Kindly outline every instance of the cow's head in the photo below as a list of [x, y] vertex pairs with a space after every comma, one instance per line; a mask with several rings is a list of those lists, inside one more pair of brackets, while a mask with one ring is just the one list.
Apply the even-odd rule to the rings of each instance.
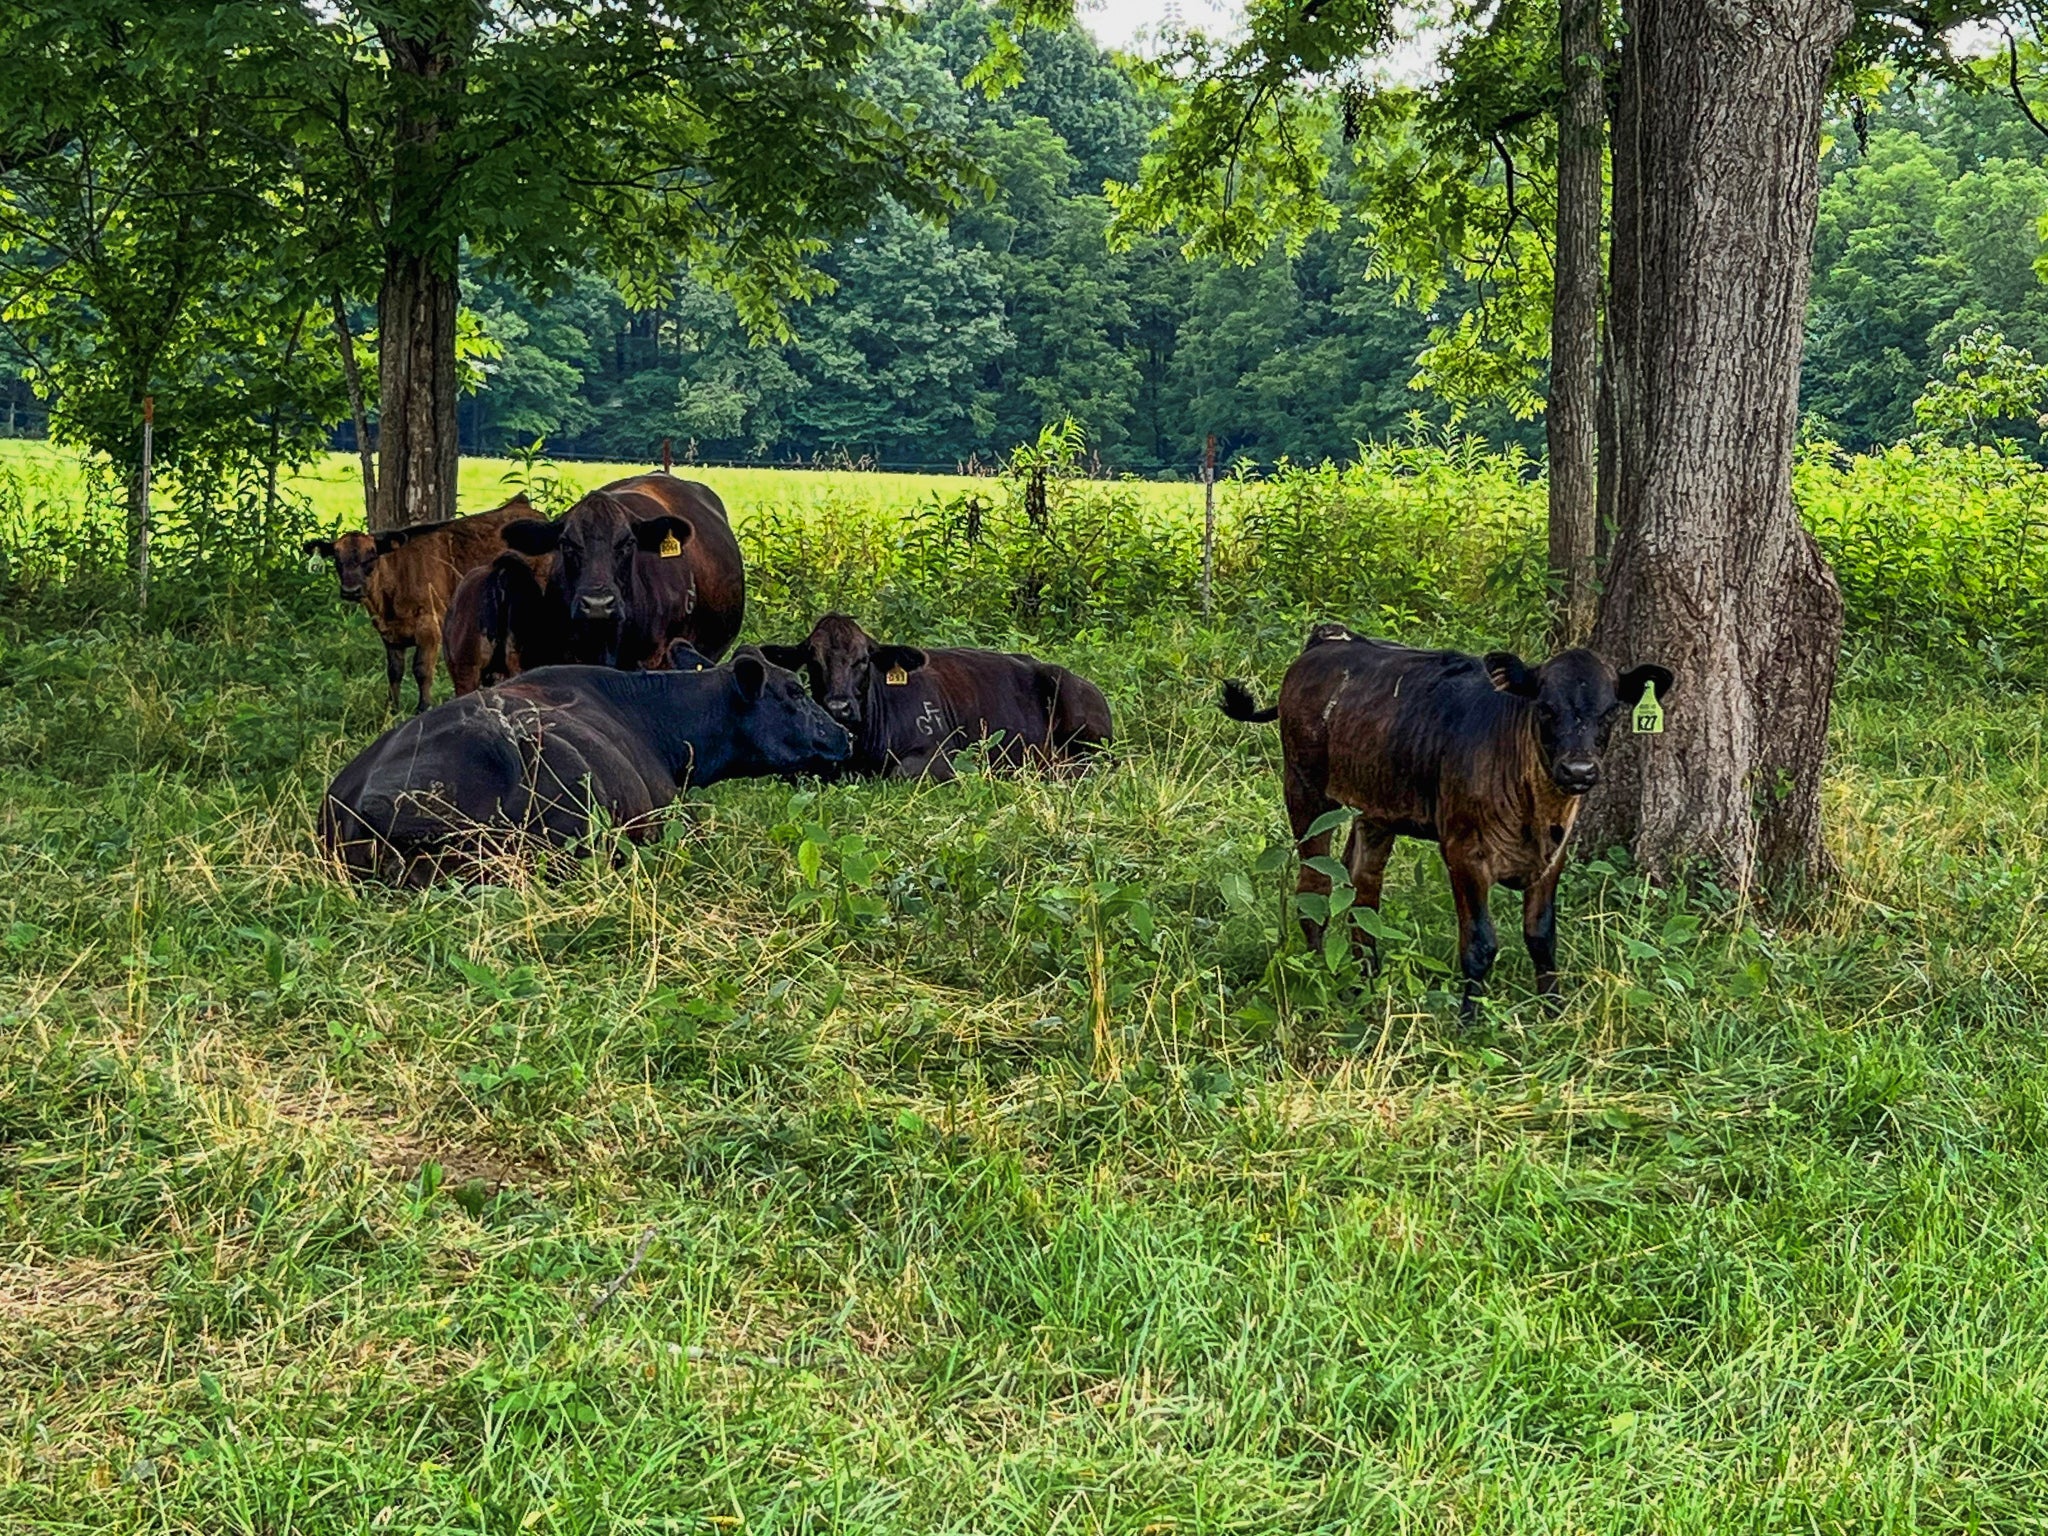
[[556, 555], [552, 583], [566, 601], [572, 620], [602, 625], [619, 619], [632, 588], [635, 558], [641, 553], [678, 552], [695, 534], [689, 521], [667, 514], [650, 517], [636, 515], [639, 504], [606, 492], [592, 492], [557, 520], [521, 519], [507, 524], [500, 534], [507, 547], [529, 556]]
[[748, 648], [736, 653], [728, 668], [735, 693], [735, 736], [746, 745], [756, 771], [788, 775], [845, 761], [853, 751], [850, 734], [809, 696], [801, 679], [792, 672], [768, 663], [759, 650]]
[[405, 543], [417, 529], [396, 529], [373, 534], [359, 531], [343, 534], [332, 540], [316, 539], [306, 541], [303, 547], [305, 554], [331, 560], [339, 580], [339, 597], [342, 602], [352, 604], [363, 601], [368, 576], [380, 557]]
[[1545, 769], [1558, 788], [1574, 796], [1591, 790], [1599, 781], [1601, 760], [1615, 721], [1623, 709], [1639, 703], [1646, 687], [1654, 684], [1659, 700], [1668, 697], [1674, 685], [1673, 673], [1658, 665], [1639, 665], [1619, 674], [1598, 652], [1580, 648], [1563, 651], [1534, 669], [1510, 652], [1490, 652], [1484, 664], [1497, 689], [1533, 701], [1532, 717]]
[[770, 663], [804, 673], [812, 695], [835, 720], [853, 730], [865, 724], [869, 697], [878, 680], [886, 687], [890, 678], [900, 673], [899, 683], [927, 664], [927, 654], [916, 647], [880, 644], [867, 634], [855, 620], [843, 614], [830, 614], [819, 620], [805, 641], [795, 646], [766, 645], [760, 648]]

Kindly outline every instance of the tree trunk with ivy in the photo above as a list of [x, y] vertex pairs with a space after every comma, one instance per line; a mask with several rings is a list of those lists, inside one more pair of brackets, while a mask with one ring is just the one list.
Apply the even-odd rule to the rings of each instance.
[[1842, 0], [1635, 0], [1627, 7], [1614, 147], [1614, 214], [1610, 314], [1614, 351], [1616, 534], [1593, 642], [1620, 666], [1660, 662], [1678, 675], [1662, 735], [1622, 735], [1582, 827], [1591, 848], [1627, 842], [1647, 868], [1665, 875], [1698, 863], [1730, 887], [1795, 884], [1827, 873], [1819, 807], [1829, 714], [1844, 617], [1838, 584], [1792, 504], [1791, 477], [1810, 256], [1816, 218], [1819, 118], [1834, 51], [1853, 19]]
[[459, 305], [458, 239], [441, 217], [450, 168], [444, 139], [460, 122], [464, 87], [463, 68], [475, 41], [476, 9], [462, 0], [429, 0], [379, 27], [399, 108], [393, 159], [392, 196], [385, 232], [385, 265], [378, 303], [379, 349], [379, 443], [374, 528], [385, 529], [454, 517], [459, 456], [456, 337]]

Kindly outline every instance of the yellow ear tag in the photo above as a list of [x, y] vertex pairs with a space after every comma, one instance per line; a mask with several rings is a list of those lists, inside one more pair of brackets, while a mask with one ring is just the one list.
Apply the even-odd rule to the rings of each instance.
[[1633, 712], [1632, 721], [1634, 732], [1638, 734], [1661, 734], [1664, 730], [1664, 712], [1656, 697], [1655, 684], [1646, 682], [1643, 693]]
[[885, 682], [891, 686], [902, 686], [907, 684], [909, 674], [903, 667], [891, 667], [885, 675]]
[[680, 540], [671, 532], [665, 535], [659, 547], [659, 553], [662, 558], [672, 558], [680, 555], [682, 546]]

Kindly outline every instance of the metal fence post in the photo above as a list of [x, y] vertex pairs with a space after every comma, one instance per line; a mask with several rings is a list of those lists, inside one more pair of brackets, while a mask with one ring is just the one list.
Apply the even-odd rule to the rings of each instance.
[[153, 395], [144, 395], [142, 403], [142, 439], [139, 494], [139, 522], [137, 530], [137, 567], [139, 607], [146, 610], [149, 596], [149, 558], [151, 527], [151, 510], [150, 503], [153, 450], [153, 427], [154, 405]]

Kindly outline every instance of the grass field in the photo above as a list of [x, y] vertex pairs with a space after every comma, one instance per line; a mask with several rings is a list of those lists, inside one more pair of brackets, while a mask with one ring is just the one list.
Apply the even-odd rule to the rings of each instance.
[[[894, 507], [986, 486], [988, 482], [964, 477], [862, 471], [678, 466], [678, 472], [713, 484], [737, 522], [762, 506], [806, 508], [831, 500], [866, 508]], [[360, 462], [352, 455], [330, 453], [287, 480], [287, 488], [306, 496], [319, 527], [332, 529], [363, 526]], [[75, 454], [40, 441], [0, 439], [0, 468], [23, 472], [50, 489], [55, 504], [77, 506], [81, 477]], [[467, 457], [459, 465], [458, 507], [463, 513], [491, 509], [524, 485], [523, 470], [513, 460]], [[572, 495], [653, 468], [656, 464], [606, 464], [562, 461], [548, 469]], [[1135, 493], [1159, 511], [1199, 515], [1202, 491], [1195, 485], [1134, 481]]]
[[[1603, 858], [1567, 876], [1560, 924], [1567, 1007], [1539, 1012], [1520, 951], [1505, 951], [1488, 1022], [1465, 1032], [1438, 984], [1453, 953], [1451, 907], [1433, 851], [1405, 844], [1388, 877], [1392, 975], [1369, 990], [1277, 946], [1281, 876], [1255, 868], [1281, 830], [1272, 732], [1231, 726], [1210, 705], [1220, 676], [1276, 681], [1305, 614], [1245, 601], [1205, 626], [1180, 602], [1047, 630], [1031, 643], [1105, 684], [1126, 742], [1115, 766], [1074, 783], [970, 778], [954, 785], [726, 786], [690, 798], [659, 850], [546, 887], [398, 895], [337, 885], [310, 839], [319, 787], [382, 724], [377, 642], [314, 574], [280, 569], [262, 590], [150, 622], [45, 595], [0, 607], [0, 1530], [31, 1532], [1422, 1532], [2027, 1531], [2048, 1521], [2048, 930], [2043, 921], [2043, 705], [2036, 671], [1861, 649], [1840, 701], [1827, 799], [1840, 883], [1800, 910], [1753, 909], [1710, 889], [1655, 891]], [[1453, 570], [1440, 607], [1406, 597], [1405, 637], [1515, 640], [1517, 617]], [[801, 625], [799, 553], [766, 549], [759, 636]], [[1454, 500], [1435, 543], [1454, 552], [1480, 525]], [[1366, 623], [1398, 604], [1345, 594], [1338, 615]]]

